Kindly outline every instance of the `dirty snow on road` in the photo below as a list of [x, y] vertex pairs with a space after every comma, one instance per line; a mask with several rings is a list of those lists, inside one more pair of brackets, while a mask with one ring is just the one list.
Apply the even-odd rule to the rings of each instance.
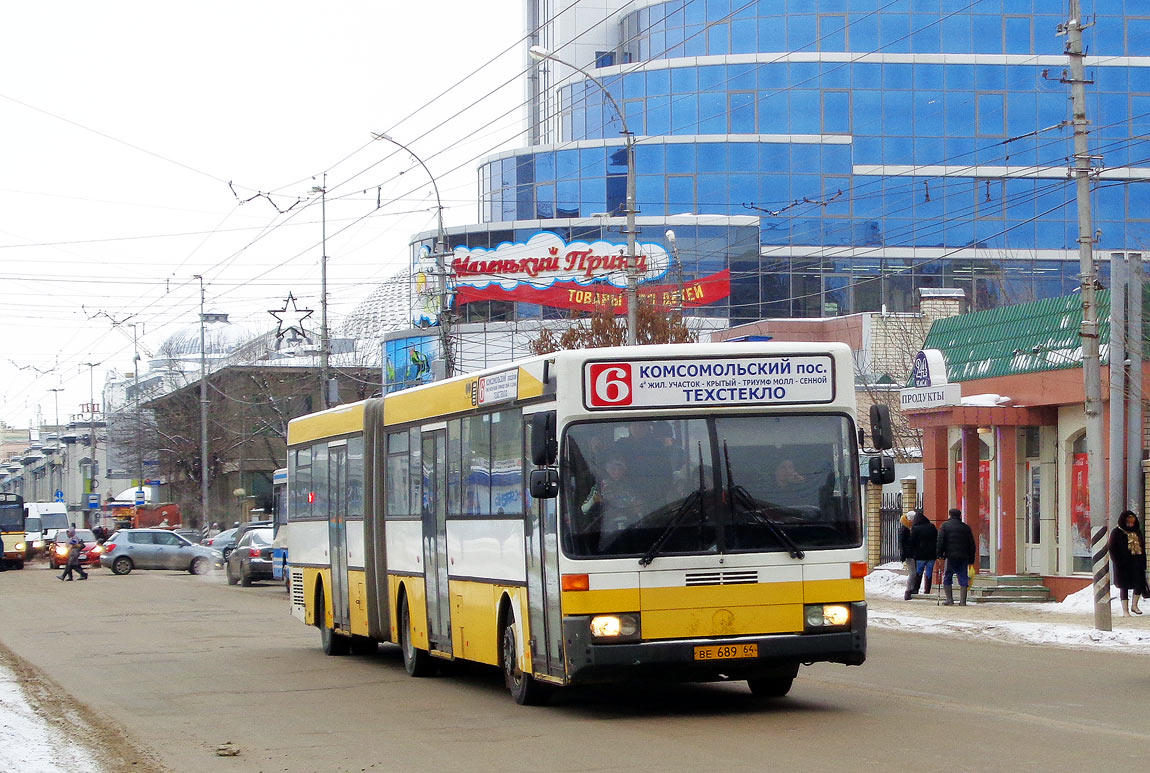
[[98, 771], [99, 766], [86, 749], [72, 741], [38, 715], [25, 696], [14, 673], [0, 664], [0, 739], [0, 770], [4, 773], [42, 773]]

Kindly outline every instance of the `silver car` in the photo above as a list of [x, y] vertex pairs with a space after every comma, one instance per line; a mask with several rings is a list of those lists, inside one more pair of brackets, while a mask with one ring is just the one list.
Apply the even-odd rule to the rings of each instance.
[[119, 529], [104, 543], [100, 561], [101, 566], [110, 568], [115, 575], [127, 575], [134, 569], [162, 569], [186, 571], [199, 576], [223, 565], [223, 558], [219, 551], [193, 543], [173, 531], [155, 528]]

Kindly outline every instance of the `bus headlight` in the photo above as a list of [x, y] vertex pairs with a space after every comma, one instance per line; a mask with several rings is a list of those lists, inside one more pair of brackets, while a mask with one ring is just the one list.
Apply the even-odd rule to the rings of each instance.
[[26, 543], [22, 542], [17, 542], [14, 548], [16, 552], [26, 552]]
[[612, 614], [610, 615], [598, 615], [591, 618], [589, 628], [593, 637], [597, 639], [608, 639], [618, 641], [638, 638], [639, 630], [639, 623], [638, 616], [633, 614]]
[[804, 609], [804, 621], [807, 629], [834, 628], [841, 628], [849, 625], [851, 617], [849, 605], [829, 604], [827, 605], [807, 605]]
[[39, 549], [43, 548], [44, 544], [42, 540], [37, 540], [33, 541], [33, 548], [35, 549]]

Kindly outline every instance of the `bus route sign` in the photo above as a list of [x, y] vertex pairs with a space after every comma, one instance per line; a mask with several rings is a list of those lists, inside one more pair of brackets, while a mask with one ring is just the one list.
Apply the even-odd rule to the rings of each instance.
[[584, 404], [587, 409], [599, 410], [666, 407], [804, 404], [830, 403], [834, 398], [834, 367], [832, 356], [819, 354], [625, 361], [594, 361], [584, 364]]

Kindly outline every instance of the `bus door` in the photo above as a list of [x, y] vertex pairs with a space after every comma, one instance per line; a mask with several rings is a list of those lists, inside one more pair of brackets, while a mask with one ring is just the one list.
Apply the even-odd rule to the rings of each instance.
[[558, 547], [556, 509], [558, 498], [536, 500], [528, 496], [528, 508], [525, 520], [525, 537], [527, 552], [527, 572], [530, 639], [533, 671], [561, 677], [564, 673], [562, 645], [561, 614], [559, 596]]
[[421, 511], [429, 645], [430, 650], [452, 654], [446, 528], [446, 434], [443, 428], [423, 433], [421, 453], [422, 475]]
[[338, 493], [346, 491], [347, 463], [347, 449], [345, 445], [336, 447], [330, 447], [328, 451], [328, 493], [327, 498], [328, 516], [329, 553], [331, 561], [333, 622], [335, 626], [344, 630], [350, 630], [350, 620], [347, 561], [346, 526], [347, 509], [346, 498]]

